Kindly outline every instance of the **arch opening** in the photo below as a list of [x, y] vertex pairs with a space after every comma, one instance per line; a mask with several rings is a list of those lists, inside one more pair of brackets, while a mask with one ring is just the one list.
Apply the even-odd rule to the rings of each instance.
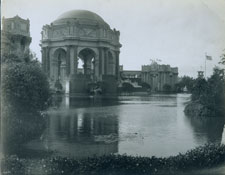
[[66, 52], [63, 48], [60, 48], [56, 49], [53, 55], [51, 70], [50, 69], [51, 75], [51, 86], [58, 92], [62, 92], [69, 93], [69, 84], [68, 69], [69, 69], [66, 58]]
[[66, 55], [66, 51], [64, 49], [60, 48], [56, 50], [54, 54], [54, 58], [53, 62], [54, 64], [52, 65], [54, 65], [53, 69], [54, 75], [55, 75], [57, 76], [53, 78], [60, 81], [63, 81], [67, 79], [67, 72]]
[[81, 73], [86, 75], [90, 75], [94, 76], [95, 68], [95, 59], [96, 55], [94, 51], [92, 49], [86, 48], [84, 49], [83, 49], [79, 52], [78, 57], [78, 73]]

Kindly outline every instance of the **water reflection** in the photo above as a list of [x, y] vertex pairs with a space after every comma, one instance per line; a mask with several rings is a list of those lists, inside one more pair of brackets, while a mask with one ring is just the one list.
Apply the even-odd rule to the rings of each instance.
[[43, 117], [40, 113], [36, 111], [24, 112], [17, 112], [11, 108], [9, 109], [4, 109], [4, 113], [1, 123], [2, 121], [1, 139], [2, 147], [2, 151], [4, 155], [15, 155], [15, 154], [19, 156], [27, 154], [28, 153], [24, 151], [24, 144], [35, 138], [40, 137], [44, 130], [46, 125], [45, 126], [45, 121]]
[[221, 143], [222, 139], [223, 132], [224, 128], [225, 120], [223, 117], [201, 118], [191, 117], [187, 117], [187, 121], [189, 121], [191, 126], [193, 130], [195, 140], [200, 144], [205, 143]]
[[72, 97], [68, 96], [56, 95], [53, 99], [53, 107], [58, 108], [75, 108], [94, 107], [105, 106], [109, 106], [118, 105], [122, 103], [118, 100], [118, 97], [94, 97], [90, 96]]
[[[53, 151], [53, 156], [57, 155], [64, 156], [72, 156], [76, 158], [80, 158], [92, 156], [99, 156], [118, 152], [118, 120], [117, 116], [113, 116], [107, 115], [103, 116], [96, 113], [75, 112], [68, 114], [64, 112], [50, 112], [48, 118], [48, 128], [42, 137], [42, 141], [41, 143], [37, 140], [35, 140], [26, 145], [30, 149], [34, 144], [39, 145], [37, 149], [43, 148], [49, 151]], [[40, 146], [42, 142], [43, 146]]]
[[114, 153], [145, 156], [167, 156], [176, 155], [180, 152], [183, 153], [190, 149], [208, 142], [220, 143], [224, 136], [222, 136], [224, 124], [224, 120], [220, 118], [199, 119], [189, 118], [183, 114], [184, 108], [191, 96], [187, 94], [174, 94], [172, 95], [131, 96], [110, 99], [104, 98], [88, 98], [66, 97], [58, 96], [53, 108], [49, 109], [47, 120], [47, 128], [40, 138], [37, 138], [25, 145], [26, 149], [36, 151], [44, 151], [49, 152], [54, 156], [71, 156], [78, 159], [86, 157], [97, 156]]

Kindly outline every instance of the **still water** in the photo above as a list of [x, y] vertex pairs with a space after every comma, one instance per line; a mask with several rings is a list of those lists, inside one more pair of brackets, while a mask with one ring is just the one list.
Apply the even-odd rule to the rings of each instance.
[[164, 157], [186, 152], [186, 151], [195, 147], [209, 142], [218, 143], [224, 142], [225, 138], [224, 129], [224, 120], [220, 118], [197, 119], [185, 116], [183, 111], [186, 104], [190, 99], [190, 94], [175, 94], [171, 95], [130, 96], [122, 96], [114, 99], [94, 98], [86, 98], [86, 99], [74, 97], [56, 97], [54, 107], [48, 110], [47, 123], [47, 128], [40, 138], [34, 139], [25, 145], [26, 149], [37, 151], [50, 151], [52, 156], [70, 156], [78, 159], [93, 156], [99, 156], [112, 153], [117, 154], [122, 154], [144, 156], [162, 156]]

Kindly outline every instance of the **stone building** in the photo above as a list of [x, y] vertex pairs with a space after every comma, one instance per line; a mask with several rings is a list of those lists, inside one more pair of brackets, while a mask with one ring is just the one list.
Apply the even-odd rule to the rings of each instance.
[[120, 66], [120, 69], [121, 83], [126, 82], [130, 82], [130, 84], [135, 85], [143, 85], [141, 84], [146, 83], [151, 86], [151, 91], [164, 91], [169, 87], [171, 91], [175, 90], [175, 85], [178, 81], [178, 68], [176, 67], [170, 67], [170, 65], [160, 65], [155, 62], [154, 62], [150, 65], [144, 65], [142, 66], [142, 70], [123, 70], [123, 66]]
[[[53, 85], [58, 81], [62, 84], [63, 88], [66, 92], [76, 93], [85, 92], [87, 87], [87, 84], [91, 82], [104, 82], [110, 86], [108, 89], [109, 92], [116, 91], [116, 86], [119, 75], [119, 57], [121, 45], [119, 41], [120, 32], [114, 29], [111, 29], [109, 25], [98, 15], [92, 12], [84, 10], [73, 10], [63, 14], [50, 24], [43, 26], [41, 45], [42, 53], [42, 62], [43, 70], [45, 71]], [[77, 66], [82, 62], [82, 67]]]
[[171, 90], [175, 90], [175, 85], [178, 81], [178, 68], [176, 67], [170, 67], [170, 65], [159, 65], [158, 63], [154, 62], [150, 65], [143, 65], [142, 68], [142, 73], [141, 78], [142, 76], [142, 81], [148, 83], [151, 87], [152, 91], [164, 91], [168, 89], [166, 88], [170, 88]]
[[131, 70], [123, 70], [121, 73], [121, 78], [130, 79], [141, 79], [141, 74], [142, 76], [141, 71]]
[[29, 19], [26, 20], [19, 17], [20, 16], [16, 16], [12, 18], [4, 18], [3, 16], [2, 22], [1, 41], [1, 58], [9, 54], [13, 54], [17, 56], [22, 59], [27, 52], [28, 54], [29, 48], [29, 46], [31, 42], [30, 31], [30, 24]]

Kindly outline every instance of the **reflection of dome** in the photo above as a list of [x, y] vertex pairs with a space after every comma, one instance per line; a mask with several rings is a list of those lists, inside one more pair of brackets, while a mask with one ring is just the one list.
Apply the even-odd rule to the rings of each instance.
[[59, 16], [53, 23], [57, 24], [62, 22], [69, 21], [72, 19], [73, 20], [78, 20], [80, 22], [88, 22], [90, 25], [90, 22], [94, 23], [103, 24], [101, 25], [105, 25], [109, 26], [108, 25], [100, 16], [93, 12], [85, 10], [72, 10], [67, 12], [66, 12]]

